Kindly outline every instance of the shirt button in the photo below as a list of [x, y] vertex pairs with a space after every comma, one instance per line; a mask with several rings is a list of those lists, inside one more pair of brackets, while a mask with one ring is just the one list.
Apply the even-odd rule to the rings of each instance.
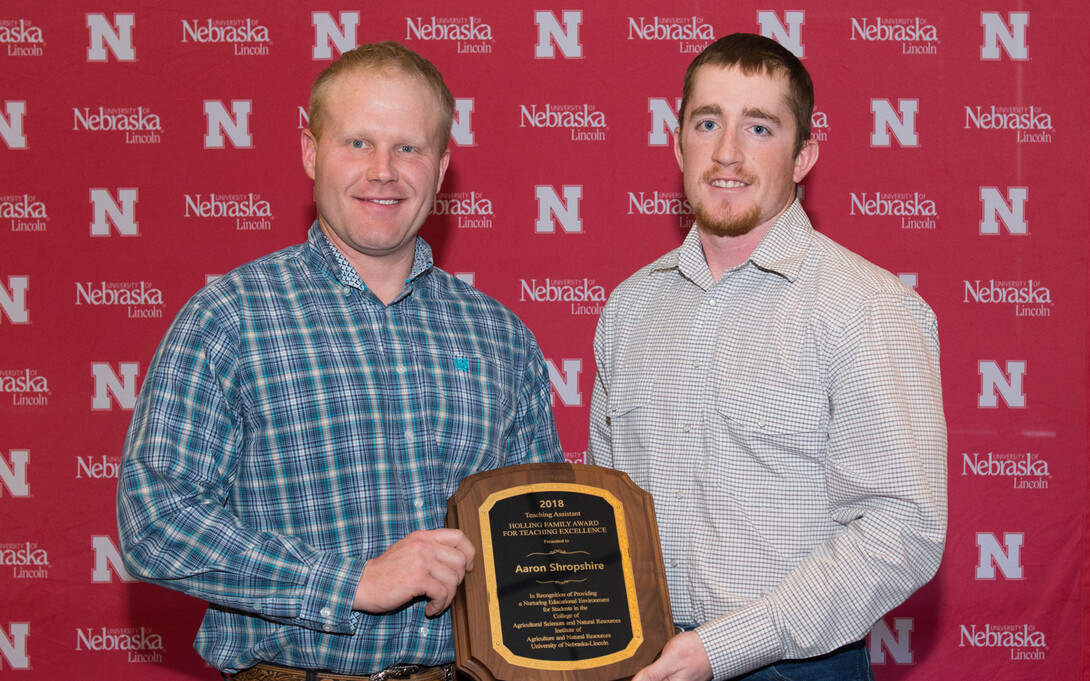
[[684, 433], [689, 433], [692, 427], [688, 424], [684, 424], [686, 425], [683, 425], [682, 429]]
[[403, 365], [397, 365], [396, 369], [397, 373], [402, 374], [406, 373], [406, 367]]
[[334, 628], [331, 624], [327, 624], [323, 626], [323, 630], [326, 632], [332, 632]]
[[414, 500], [414, 506], [417, 508], [422, 508], [424, 504], [423, 500], [419, 498], [418, 498]]
[[411, 430], [407, 430], [404, 435], [406, 440], [410, 442], [414, 441], [414, 435], [412, 431]]
[[329, 618], [331, 614], [331, 610], [327, 607], [323, 607], [320, 611], [320, 615], [324, 618]]
[[681, 501], [684, 497], [684, 492], [680, 491], [676, 491], [676, 498]]
[[351, 288], [345, 286], [342, 290], [345, 296], [349, 296], [351, 293]]
[[428, 636], [428, 631], [427, 627], [421, 627], [419, 631], [420, 631], [420, 635], [424, 637]]

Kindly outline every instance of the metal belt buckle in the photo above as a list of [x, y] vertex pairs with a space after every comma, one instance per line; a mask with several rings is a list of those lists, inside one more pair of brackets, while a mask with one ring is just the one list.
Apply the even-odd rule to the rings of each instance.
[[403, 679], [417, 673], [423, 668], [419, 665], [407, 664], [395, 664], [370, 675], [370, 681], [388, 681], [391, 679]]

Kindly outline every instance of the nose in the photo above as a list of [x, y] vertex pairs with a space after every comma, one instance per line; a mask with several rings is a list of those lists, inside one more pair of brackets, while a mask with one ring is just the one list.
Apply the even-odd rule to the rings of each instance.
[[396, 180], [397, 176], [392, 150], [385, 148], [376, 148], [370, 156], [367, 168], [367, 177], [368, 181], [385, 182]]
[[733, 129], [729, 127], [724, 127], [716, 142], [712, 152], [712, 160], [720, 165], [727, 166], [741, 162], [744, 157], [741, 146], [739, 134]]

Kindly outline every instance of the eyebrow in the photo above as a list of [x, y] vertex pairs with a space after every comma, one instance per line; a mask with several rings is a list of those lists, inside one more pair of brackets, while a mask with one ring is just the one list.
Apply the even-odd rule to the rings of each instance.
[[773, 114], [758, 108], [752, 107], [748, 107], [743, 110], [743, 117], [748, 118], [754, 118], [767, 120], [776, 125], [781, 125], [781, 121], [779, 117]]
[[690, 118], [707, 115], [722, 115], [722, 110], [718, 105], [710, 104], [708, 105], [704, 105], [693, 109], [690, 113]]
[[[743, 118], [754, 118], [766, 120], [776, 125], [782, 125], [781, 119], [777, 116], [762, 109], [755, 107], [745, 107], [742, 112]], [[722, 110], [720, 106], [714, 104], [710, 104], [694, 108], [690, 114], [690, 118], [701, 116], [710, 115], [722, 116]]]

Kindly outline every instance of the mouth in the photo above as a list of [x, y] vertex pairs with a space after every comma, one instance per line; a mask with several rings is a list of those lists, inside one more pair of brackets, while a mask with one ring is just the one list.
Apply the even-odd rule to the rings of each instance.
[[720, 168], [712, 168], [705, 171], [702, 175], [701, 180], [709, 186], [719, 189], [744, 189], [749, 187], [756, 183], [756, 178], [750, 176], [740, 170], [736, 170], [730, 173], [726, 173]]
[[367, 203], [377, 204], [383, 206], [393, 206], [401, 203], [404, 199], [384, 199], [360, 197], [357, 200]]
[[737, 188], [742, 188], [748, 186], [748, 183], [738, 180], [716, 179], [710, 180], [710, 185], [714, 187], [730, 189]]

